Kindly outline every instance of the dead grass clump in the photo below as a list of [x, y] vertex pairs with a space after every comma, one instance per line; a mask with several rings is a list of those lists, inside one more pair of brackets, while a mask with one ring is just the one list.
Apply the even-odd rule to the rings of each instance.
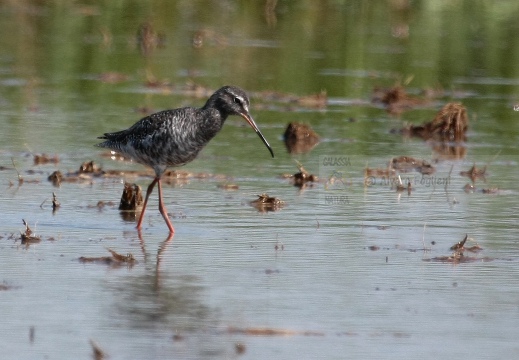
[[385, 105], [388, 112], [392, 114], [399, 114], [405, 110], [410, 109], [417, 106], [425, 104], [427, 101], [421, 98], [409, 95], [405, 89], [402, 85], [396, 85], [390, 88], [380, 88], [376, 87], [373, 91], [372, 100], [373, 103], [381, 103]]
[[135, 211], [138, 207], [142, 205], [143, 201], [142, 191], [140, 187], [136, 184], [125, 183], [119, 206], [119, 210], [128, 211]]
[[315, 147], [318, 143], [320, 139], [318, 134], [308, 125], [294, 122], [288, 124], [287, 128], [284, 134], [284, 138], [285, 144], [289, 153], [294, 154], [298, 154], [305, 153], [309, 151]]
[[425, 140], [433, 140], [443, 142], [462, 142], [466, 140], [466, 132], [468, 128], [468, 117], [466, 109], [461, 103], [448, 103], [438, 112], [432, 121], [421, 125], [410, 125], [402, 130], [405, 135], [420, 137]]

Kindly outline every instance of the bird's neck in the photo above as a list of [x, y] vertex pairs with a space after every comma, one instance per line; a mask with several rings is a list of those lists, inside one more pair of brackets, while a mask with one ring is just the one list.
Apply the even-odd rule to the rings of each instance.
[[200, 124], [201, 129], [208, 141], [217, 134], [221, 129], [227, 117], [227, 114], [223, 113], [215, 108], [207, 108], [203, 107], [205, 108], [200, 109], [200, 115], [203, 120]]
[[202, 111], [209, 112], [212, 116], [217, 116], [212, 114], [218, 113], [218, 116], [221, 120], [222, 125], [224, 124], [223, 123], [230, 114], [225, 109], [225, 104], [224, 102], [217, 93], [214, 93], [207, 101], [205, 105], [201, 108]]

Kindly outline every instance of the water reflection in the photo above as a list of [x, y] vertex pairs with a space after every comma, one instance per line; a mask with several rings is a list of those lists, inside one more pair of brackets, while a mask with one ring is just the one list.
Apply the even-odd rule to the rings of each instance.
[[[157, 252], [156, 258], [155, 279], [156, 277], [155, 285], [158, 290], [161, 284], [160, 281], [160, 267], [161, 261], [165, 251], [168, 246], [172, 241], [175, 233], [170, 233], [167, 237], [159, 246]], [[146, 250], [146, 245], [140, 229], [137, 229], [138, 236], [145, 262], [148, 263], [148, 253]]]
[[139, 329], [163, 327], [175, 332], [185, 333], [200, 330], [206, 322], [210, 321], [211, 310], [201, 302], [203, 288], [197, 284], [198, 278], [186, 275], [173, 276], [169, 278], [169, 285], [158, 287], [156, 274], [146, 274], [142, 276], [134, 277], [125, 282], [112, 286], [107, 290], [116, 292], [116, 313], [120, 315], [120, 319], [129, 327]]
[[197, 276], [188, 274], [176, 274], [174, 270], [174, 263], [168, 263], [168, 268], [165, 272], [161, 267], [163, 257], [173, 240], [173, 234], [169, 235], [165, 240], [161, 242], [157, 250], [156, 257], [150, 258], [146, 243], [141, 232], [137, 232], [144, 257], [144, 264], [145, 270], [143, 274], [129, 276], [116, 283], [105, 284], [114, 295], [116, 312], [127, 326], [138, 329], [154, 329], [161, 327], [180, 334], [199, 330], [212, 320], [214, 311], [202, 302], [205, 288], [199, 284], [200, 280]]

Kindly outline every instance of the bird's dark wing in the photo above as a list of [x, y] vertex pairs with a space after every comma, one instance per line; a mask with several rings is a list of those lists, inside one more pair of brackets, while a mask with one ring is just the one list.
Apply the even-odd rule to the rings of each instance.
[[97, 138], [101, 139], [105, 139], [116, 142], [124, 142], [131, 139], [134, 140], [134, 139], [143, 138], [158, 132], [160, 128], [164, 126], [164, 117], [160, 116], [160, 112], [146, 117], [140, 120], [129, 128], [121, 131], [106, 133], [102, 136]]
[[131, 144], [136, 147], [139, 147], [140, 143], [149, 141], [152, 137], [155, 141], [164, 137], [175, 138], [179, 135], [178, 132], [182, 133], [181, 129], [187, 125], [190, 114], [195, 109], [189, 108], [179, 108], [181, 109], [167, 110], [152, 114], [140, 120], [129, 128], [121, 131], [106, 133], [98, 138], [107, 140], [98, 146], [119, 149], [126, 144]]

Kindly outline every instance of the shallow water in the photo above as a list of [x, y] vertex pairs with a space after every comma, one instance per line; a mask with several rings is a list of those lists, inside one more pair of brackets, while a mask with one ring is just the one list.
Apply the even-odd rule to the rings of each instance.
[[[97, 5], [21, 2], [1, 5], [0, 26], [3, 33], [20, 23], [14, 36], [0, 38], [0, 122], [0, 172], [2, 225], [0, 235], [0, 309], [2, 358], [31, 359], [92, 358], [91, 339], [112, 359], [227, 358], [262, 359], [424, 358], [510, 358], [518, 355], [519, 276], [517, 178], [519, 173], [517, 113], [513, 106], [519, 102], [515, 26], [519, 8], [514, 2], [477, 6], [436, 2], [437, 6], [419, 2], [407, 8], [362, 3], [278, 3], [274, 19], [259, 5], [181, 1], [164, 3], [146, 2]], [[254, 93], [271, 90], [305, 96], [327, 90], [327, 107], [317, 108], [252, 97], [252, 114], [276, 153], [274, 160], [254, 133], [239, 118], [229, 118], [223, 130], [184, 171], [214, 175], [164, 185], [165, 201], [176, 231], [170, 240], [153, 194], [140, 237], [133, 222], [125, 220], [117, 208], [125, 179], [145, 188], [152, 179], [144, 176], [100, 177], [53, 186], [46, 178], [54, 171], [74, 172], [82, 162], [93, 160], [105, 169], [144, 170], [141, 165], [109, 160], [94, 144], [102, 132], [126, 128], [143, 116], [136, 107], [159, 109], [203, 104], [204, 100], [178, 91], [188, 80], [213, 88], [232, 82]], [[390, 130], [430, 121], [441, 106], [450, 101], [462, 101], [471, 117], [465, 157], [445, 160], [422, 140], [403, 138]], [[395, 117], [370, 102], [372, 87], [389, 85], [413, 75], [407, 90], [418, 95], [422, 88], [443, 87], [446, 95]], [[365, 187], [364, 168], [385, 167], [391, 158], [402, 155], [426, 159], [438, 168], [433, 175], [405, 174], [403, 182], [411, 181], [414, 191], [399, 193], [382, 178]], [[288, 155], [281, 138], [290, 121], [307, 122], [321, 137], [321, 141], [309, 154]], [[165, 36], [165, 45], [143, 58], [134, 40], [139, 24], [149, 21]], [[476, 261], [461, 263], [438, 261], [452, 254], [449, 248], [467, 235], [484, 250], [465, 254]], [[132, 266], [81, 263], [78, 258], [108, 256], [107, 247], [121, 254], [133, 253], [138, 262]], [[297, 173], [296, 159], [322, 181], [300, 190], [280, 175]], [[249, 204], [263, 192], [286, 202], [278, 212], [260, 212]], [[471, 181], [459, 174], [474, 165], [487, 168], [486, 182], [476, 181], [477, 192], [467, 193], [462, 188]], [[20, 242], [23, 218], [42, 240], [27, 247]], [[33, 154], [58, 155], [58, 164], [34, 165]], [[152, 87], [143, 84], [147, 72], [172, 86]], [[113, 71], [125, 75], [122, 81], [108, 82], [98, 76]], [[331, 188], [327, 182], [334, 170], [341, 171], [341, 181]], [[54, 191], [62, 206], [53, 214], [51, 200]], [[191, 46], [198, 30], [203, 38], [202, 48]], [[229, 183], [239, 185], [234, 192], [217, 186]], [[337, 167], [325, 159], [344, 159]], [[494, 195], [480, 191], [498, 187]]]

